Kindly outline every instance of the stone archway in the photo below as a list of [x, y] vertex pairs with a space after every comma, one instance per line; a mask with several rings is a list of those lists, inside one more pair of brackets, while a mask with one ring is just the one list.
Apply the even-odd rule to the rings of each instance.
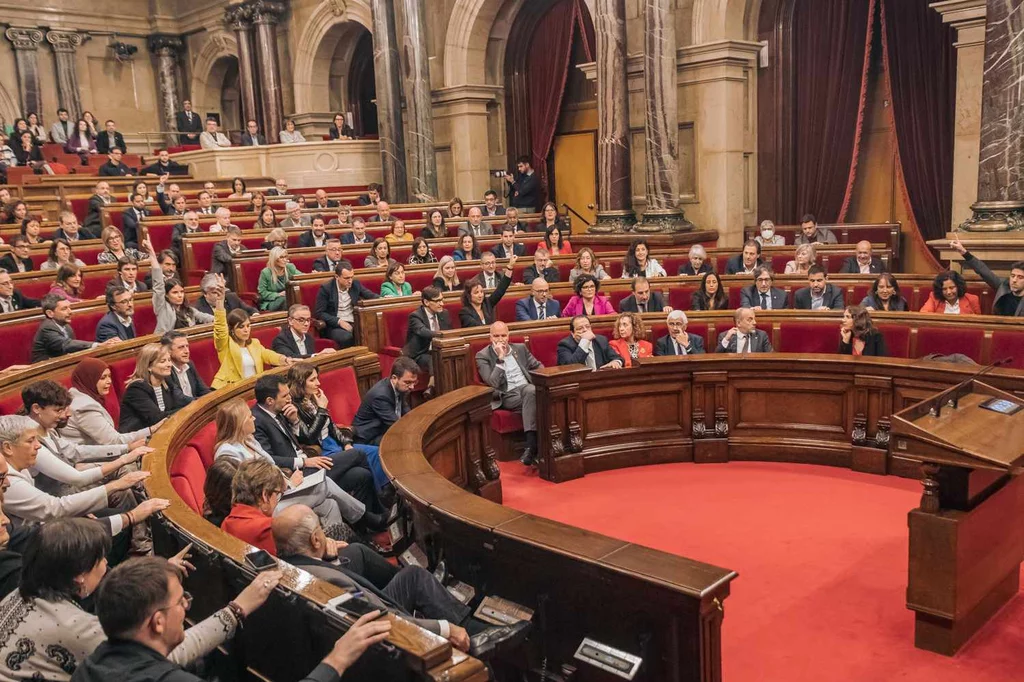
[[[331, 109], [330, 102], [324, 99], [324, 95], [332, 85], [331, 78], [332, 63], [338, 60], [344, 63], [349, 63], [361, 33], [372, 29], [371, 9], [365, 0], [350, 0], [341, 6], [330, 0], [325, 0], [313, 12], [305, 24], [299, 40], [294, 62], [293, 73], [295, 113], [309, 113]], [[340, 91], [347, 97], [347, 86]], [[347, 68], [342, 70], [345, 75], [349, 72]]]
[[694, 45], [725, 40], [757, 40], [757, 28], [762, 0], [694, 0], [692, 13]]
[[191, 68], [192, 80], [190, 89], [194, 110], [202, 115], [214, 111], [222, 113], [223, 100], [222, 96], [226, 76], [230, 70], [232, 59], [237, 73], [237, 40], [226, 32], [217, 32], [212, 34], [196, 55]]

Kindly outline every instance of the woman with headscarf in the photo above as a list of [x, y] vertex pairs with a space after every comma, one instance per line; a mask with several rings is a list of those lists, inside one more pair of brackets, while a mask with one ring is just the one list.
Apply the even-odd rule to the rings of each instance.
[[164, 421], [159, 422], [152, 426], [125, 433], [119, 433], [115, 426], [120, 411], [118, 401], [110, 399], [113, 381], [109, 365], [98, 358], [86, 357], [78, 362], [72, 374], [70, 417], [67, 425], [60, 432], [68, 440], [85, 445], [106, 445], [127, 444], [134, 448], [151, 435]]

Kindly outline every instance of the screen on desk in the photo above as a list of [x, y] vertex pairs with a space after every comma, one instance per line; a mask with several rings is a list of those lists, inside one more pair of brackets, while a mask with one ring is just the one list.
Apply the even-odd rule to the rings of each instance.
[[980, 404], [980, 407], [996, 412], [1009, 415], [1014, 414], [1022, 409], [1022, 404], [1010, 400], [998, 398], [992, 398]]

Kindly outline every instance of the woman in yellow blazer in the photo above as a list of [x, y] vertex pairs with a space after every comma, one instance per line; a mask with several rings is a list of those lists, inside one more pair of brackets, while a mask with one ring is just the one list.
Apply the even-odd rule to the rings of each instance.
[[278, 366], [285, 364], [291, 365], [294, 360], [263, 347], [258, 339], [252, 338], [249, 315], [241, 308], [234, 310], [227, 314], [224, 307], [224, 297], [220, 298], [214, 309], [214, 343], [221, 365], [211, 384], [215, 390], [263, 373], [265, 365]]

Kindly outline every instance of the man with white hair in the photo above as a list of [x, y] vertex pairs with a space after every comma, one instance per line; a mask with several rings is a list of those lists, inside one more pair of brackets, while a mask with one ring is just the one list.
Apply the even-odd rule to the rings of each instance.
[[275, 181], [275, 186], [266, 190], [265, 194], [269, 196], [284, 196], [288, 195], [288, 185], [286, 179], [280, 178]]
[[213, 309], [219, 301], [220, 297], [224, 297], [225, 310], [228, 314], [233, 310], [239, 308], [244, 310], [252, 317], [260, 312], [255, 308], [246, 304], [234, 293], [226, 288], [225, 276], [212, 273], [206, 273], [200, 283], [201, 294], [195, 305], [196, 309], [207, 314], [213, 314]]
[[307, 215], [303, 215], [301, 206], [296, 201], [288, 201], [286, 204], [286, 210], [288, 217], [281, 221], [280, 226], [284, 228], [295, 227], [307, 227], [311, 225], [311, 218]]
[[229, 208], [225, 207], [220, 207], [216, 209], [215, 216], [216, 221], [214, 224], [210, 225], [209, 232], [213, 233], [226, 232], [232, 227], [235, 227], [231, 221], [231, 212]]
[[687, 333], [688, 319], [684, 311], [674, 309], [667, 317], [668, 334], [656, 341], [654, 353], [655, 356], [677, 356], [699, 354], [705, 353], [703, 340], [699, 335]]

